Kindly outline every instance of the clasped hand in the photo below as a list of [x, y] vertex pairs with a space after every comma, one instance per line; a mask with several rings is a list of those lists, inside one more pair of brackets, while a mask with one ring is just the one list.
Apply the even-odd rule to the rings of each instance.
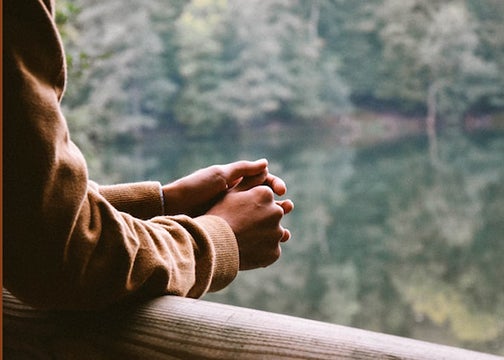
[[221, 217], [230, 225], [237, 239], [240, 255], [240, 269], [244, 270], [268, 266], [277, 260], [281, 253], [280, 243], [287, 241], [290, 237], [290, 231], [282, 227], [280, 223], [284, 215], [290, 213], [294, 206], [291, 200], [275, 200], [275, 195], [281, 196], [285, 194], [287, 189], [283, 180], [269, 173], [267, 160], [263, 159], [254, 162], [246, 161], [240, 161], [224, 165], [215, 165], [200, 170], [163, 187], [167, 215], [185, 214], [194, 217], [206, 214]]

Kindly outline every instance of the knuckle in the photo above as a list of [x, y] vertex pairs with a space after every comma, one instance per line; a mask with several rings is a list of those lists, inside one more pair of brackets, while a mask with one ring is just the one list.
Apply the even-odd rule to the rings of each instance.
[[280, 206], [276, 204], [275, 205], [275, 210], [277, 211], [275, 211], [278, 217], [279, 216], [281, 219], [284, 215], [284, 209]]
[[274, 197], [274, 195], [273, 191], [270, 187], [266, 186], [256, 186], [253, 190], [258, 193], [256, 194], [261, 197], [262, 200], [268, 202], [273, 201]]
[[272, 253], [272, 263], [278, 260], [281, 256], [281, 248], [280, 246], [276, 246]]
[[211, 172], [215, 175], [213, 176], [222, 177], [224, 176], [224, 171], [222, 166], [218, 165], [212, 165], [210, 168]]
[[227, 184], [226, 174], [222, 166], [216, 165], [214, 165], [210, 167], [210, 169], [212, 176], [216, 181], [216, 182], [221, 183]]
[[274, 220], [274, 224], [277, 225], [279, 224], [284, 215], [284, 213], [283, 209], [279, 206], [276, 206], [276, 205], [272, 207], [270, 217]]
[[284, 235], [283, 230], [281, 227], [278, 227], [276, 231], [275, 241], [278, 246], [279, 243], [282, 239]]
[[284, 236], [284, 232], [281, 226], [279, 224], [273, 227], [270, 231], [269, 238], [270, 239], [269, 241], [270, 245], [268, 246], [278, 246], [278, 245], [283, 237]]
[[242, 169], [247, 168], [249, 166], [249, 162], [245, 160], [239, 160], [234, 163], [235, 166]]

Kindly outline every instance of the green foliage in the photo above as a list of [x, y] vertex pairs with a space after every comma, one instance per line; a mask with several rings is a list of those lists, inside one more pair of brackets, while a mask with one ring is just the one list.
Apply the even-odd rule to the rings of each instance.
[[[178, 56], [184, 85], [181, 91], [177, 114], [179, 121], [189, 126], [193, 132], [209, 132], [223, 124], [230, 123], [245, 125], [275, 117], [314, 120], [323, 118], [346, 110], [347, 87], [339, 77], [336, 56], [324, 57], [321, 50], [320, 38], [310, 28], [319, 25], [311, 23], [299, 13], [300, 4], [296, 1], [286, 2], [281, 0], [267, 1], [194, 1], [186, 7], [177, 24], [179, 44]], [[319, 8], [313, 8], [313, 12], [319, 12]]]
[[[379, 67], [383, 60], [381, 44], [374, 26], [374, 9], [367, 0], [339, 0], [335, 1], [320, 1], [321, 8], [318, 29], [319, 35], [324, 45], [324, 52], [329, 55], [336, 54], [340, 60], [341, 73], [349, 89], [350, 94], [354, 99], [376, 97], [375, 91], [384, 79], [380, 77]], [[357, 105], [363, 105], [360, 101]]]
[[413, 0], [399, 2], [391, 0], [385, 0], [377, 12], [377, 28], [383, 45], [384, 62], [382, 66], [383, 71], [390, 75], [382, 85], [379, 95], [386, 98], [404, 96], [411, 101], [427, 101], [429, 88], [435, 87], [437, 104], [437, 112], [444, 117], [451, 117], [457, 119], [485, 94], [491, 91], [494, 86], [491, 81], [497, 75], [495, 64], [489, 62], [478, 55], [477, 50], [480, 43], [476, 30], [476, 23], [463, 0], [440, 1], [434, 0], [425, 1]]
[[91, 172], [96, 177], [104, 173], [104, 164], [98, 155], [104, 151], [106, 144], [122, 137], [139, 137], [144, 129], [152, 128], [158, 124], [158, 116], [166, 111], [164, 104], [175, 95], [177, 87], [170, 79], [166, 79], [162, 60], [163, 42], [153, 20], [154, 14], [159, 14], [162, 7], [155, 1], [151, 1], [147, 4], [140, 4], [134, 1], [113, 1], [76, 0], [61, 3], [58, 14], [71, 13], [74, 17], [71, 24], [65, 23], [63, 29], [69, 68], [69, 82], [63, 104], [64, 111], [70, 126], [73, 139], [85, 152]]
[[[265, 155], [276, 160], [271, 170], [281, 175], [289, 185], [289, 195], [297, 206], [283, 223], [292, 230], [293, 238], [282, 247], [283, 255], [279, 262], [266, 270], [241, 273], [238, 279], [224, 291], [207, 297], [213, 300], [412, 337], [492, 352], [502, 352], [504, 288], [502, 283], [504, 243], [503, 241], [504, 137], [483, 136], [471, 138], [441, 137], [439, 142], [441, 167], [433, 167], [429, 159], [427, 139], [423, 137], [412, 137], [365, 147], [343, 146], [325, 129], [304, 128], [298, 132], [290, 129], [284, 138], [271, 134], [274, 141], [266, 140], [255, 132], [250, 146], [222, 144], [224, 154], [229, 147], [246, 157]], [[264, 149], [263, 155], [252, 152], [258, 148]], [[429, 339], [425, 332], [438, 334]]]
[[478, 25], [476, 29], [480, 40], [478, 52], [484, 59], [495, 64], [497, 68], [497, 70], [491, 83], [494, 87], [491, 91], [484, 94], [482, 102], [488, 104], [493, 107], [498, 107], [502, 108], [504, 105], [504, 55], [504, 38], [498, 34], [504, 33], [504, 2], [497, 0], [468, 0], [468, 6], [477, 21]]
[[336, 118], [352, 109], [350, 98], [359, 106], [392, 106], [399, 111], [426, 109], [429, 89], [435, 89], [436, 111], [445, 118], [461, 119], [459, 115], [471, 109], [483, 110], [504, 107], [503, 42], [498, 35], [502, 29], [502, 3], [497, 0], [474, 1], [466, 0], [413, 0], [401, 1], [383, 0], [372, 2], [361, 0], [316, 1], [174, 0], [167, 2], [151, 0], [145, 2], [123, 1], [66, 0], [58, 2], [58, 21], [66, 44], [70, 74], [70, 83], [64, 104], [75, 133], [91, 127], [90, 134], [75, 135], [96, 145], [97, 141], [107, 141], [131, 132], [141, 134], [143, 128], [181, 125], [191, 134], [209, 135], [226, 128], [254, 126], [274, 119], [289, 123], [316, 122]]
[[79, 11], [72, 0], [62, 0], [57, 2], [56, 17], [56, 22], [59, 28], [61, 34], [63, 38], [67, 38], [67, 28], [72, 26], [72, 22], [75, 21], [75, 17]]
[[226, 2], [219, 0], [202, 0], [200, 1], [193, 1], [185, 7], [176, 24], [178, 53], [177, 58], [181, 76], [183, 80], [181, 91], [176, 108], [176, 115], [179, 121], [195, 133], [202, 134], [210, 133], [220, 126], [225, 119], [222, 113], [217, 110], [214, 105], [218, 100], [217, 88], [222, 75], [222, 65], [219, 60], [222, 52], [222, 45], [218, 37], [222, 34]]
[[[425, 110], [429, 89], [435, 84], [438, 113], [459, 123], [467, 110], [487, 112], [504, 107], [504, 73], [503, 2], [499, 0], [375, 0], [298, 0], [148, 0], [140, 2], [119, 0], [58, 0], [58, 21], [66, 46], [69, 68], [69, 85], [63, 105], [73, 138], [85, 152], [93, 179], [107, 182], [158, 179], [164, 182], [209, 164], [266, 156], [277, 161], [270, 166], [286, 180], [297, 208], [284, 223], [293, 230], [293, 239], [285, 246], [282, 261], [267, 270], [244, 274], [217, 298], [232, 303], [415, 337], [415, 328], [428, 327], [446, 331], [458, 344], [474, 348], [502, 348], [503, 325], [495, 320], [504, 317], [504, 289], [500, 286], [503, 269], [503, 198], [502, 141], [467, 139], [460, 135], [439, 139], [439, 168], [431, 166], [424, 137], [367, 148], [344, 147], [335, 140], [345, 134], [341, 128], [320, 126], [338, 119], [348, 122], [351, 133], [361, 125], [342, 115], [351, 109], [350, 98], [357, 107], [393, 106], [393, 111]], [[143, 138], [146, 128], [182, 129], [193, 135], [221, 134], [217, 140], [192, 141], [163, 133], [120, 154], [111, 151], [107, 144], [129, 137]], [[280, 122], [273, 132], [254, 132], [251, 138], [228, 139], [222, 128], [253, 128], [273, 121]], [[382, 131], [371, 118], [369, 132]], [[312, 125], [295, 131], [298, 124]]]

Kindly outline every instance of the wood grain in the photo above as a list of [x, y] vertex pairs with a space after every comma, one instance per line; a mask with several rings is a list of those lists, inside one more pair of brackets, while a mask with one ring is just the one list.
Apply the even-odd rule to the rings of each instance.
[[3, 289], [3, 342], [5, 359], [211, 359], [436, 359], [504, 360], [502, 357], [357, 329], [293, 317], [198, 300], [167, 296], [141, 304], [116, 307], [105, 312], [47, 312], [36, 310], [20, 302], [7, 291]]

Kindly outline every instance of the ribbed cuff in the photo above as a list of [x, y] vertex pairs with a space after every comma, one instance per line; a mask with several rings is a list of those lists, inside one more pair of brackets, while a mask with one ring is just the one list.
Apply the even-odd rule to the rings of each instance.
[[220, 217], [208, 215], [204, 215], [194, 219], [199, 225], [203, 227], [210, 237], [214, 246], [215, 254], [214, 271], [211, 284], [208, 291], [214, 292], [222, 289], [231, 283], [237, 275], [239, 268], [239, 251], [236, 238], [231, 228], [227, 222]]

